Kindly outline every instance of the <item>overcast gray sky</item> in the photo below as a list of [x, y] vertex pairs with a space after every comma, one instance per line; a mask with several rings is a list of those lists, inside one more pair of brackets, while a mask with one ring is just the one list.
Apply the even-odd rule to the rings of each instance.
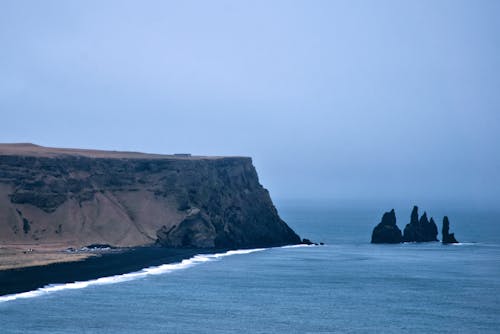
[[419, 0], [415, 1], [267, 1], [0, 1], [0, 142], [34, 142], [40, 145], [141, 151], [165, 153], [182, 152], [211, 155], [252, 155], [262, 182], [276, 198], [387, 199], [420, 200], [431, 199], [500, 203], [500, 1]]

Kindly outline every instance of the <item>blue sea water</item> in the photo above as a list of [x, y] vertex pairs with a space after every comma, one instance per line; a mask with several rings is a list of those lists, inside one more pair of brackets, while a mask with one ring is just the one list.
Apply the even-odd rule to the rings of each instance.
[[[93, 282], [62, 286], [0, 302], [0, 333], [311, 333], [500, 333], [500, 212], [491, 210], [437, 209], [430, 213], [440, 218], [446, 212], [450, 217], [452, 231], [462, 243], [448, 246], [435, 243], [388, 245], [373, 245], [369, 243], [372, 228], [379, 220], [383, 212], [380, 208], [345, 208], [324, 203], [297, 203], [285, 202], [278, 205], [282, 217], [302, 236], [325, 242], [325, 246], [275, 248], [199, 257], [181, 264], [149, 269], [145, 272]], [[409, 208], [397, 208], [399, 227], [403, 228], [409, 218]]]

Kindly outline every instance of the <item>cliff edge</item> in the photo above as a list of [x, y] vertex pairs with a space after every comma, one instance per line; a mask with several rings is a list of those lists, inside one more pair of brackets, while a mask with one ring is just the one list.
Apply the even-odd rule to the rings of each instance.
[[59, 247], [81, 247], [92, 244], [107, 244], [118, 247], [128, 247], [155, 244], [171, 247], [200, 248], [243, 248], [276, 246], [300, 243], [300, 238], [279, 216], [266, 189], [260, 183], [250, 157], [209, 157], [191, 156], [187, 154], [167, 155], [91, 150], [47, 148], [31, 144], [0, 144], [0, 242], [1, 246], [12, 245], [55, 245]]

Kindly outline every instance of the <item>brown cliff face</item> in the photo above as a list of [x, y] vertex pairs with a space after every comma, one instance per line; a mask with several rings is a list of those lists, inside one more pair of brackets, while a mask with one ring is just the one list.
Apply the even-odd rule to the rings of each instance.
[[274, 246], [299, 243], [300, 239], [279, 217], [267, 191], [259, 184], [257, 174], [249, 157], [194, 157], [144, 154], [129, 152], [115, 152], [45, 148], [29, 144], [1, 144], [0, 149], [0, 244], [32, 244], [55, 243], [75, 247], [98, 243], [122, 247], [144, 245], [156, 243], [171, 247], [229, 248]]

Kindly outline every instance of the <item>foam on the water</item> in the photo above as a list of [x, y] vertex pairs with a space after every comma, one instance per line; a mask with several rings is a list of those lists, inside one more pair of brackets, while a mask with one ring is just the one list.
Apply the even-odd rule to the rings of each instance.
[[458, 246], [469, 246], [474, 245], [477, 243], [469, 242], [460, 242], [456, 243], [452, 243], [447, 245]]
[[168, 273], [174, 271], [188, 268], [198, 264], [217, 260], [227, 256], [247, 254], [264, 250], [267, 248], [259, 248], [253, 249], [233, 250], [222, 253], [208, 254], [200, 254], [188, 259], [185, 259], [178, 263], [167, 264], [145, 268], [140, 271], [100, 278], [87, 281], [79, 281], [71, 283], [50, 285], [31, 291], [22, 293], [0, 296], [0, 303], [20, 299], [31, 298], [41, 296], [50, 293], [71, 289], [80, 289], [95, 285], [102, 285], [118, 283], [137, 279], [152, 275], [158, 275]]
[[312, 245], [304, 244], [298, 244], [296, 245], [290, 245], [280, 247], [282, 248], [293, 248], [310, 247], [314, 247], [317, 245], [311, 244]]

